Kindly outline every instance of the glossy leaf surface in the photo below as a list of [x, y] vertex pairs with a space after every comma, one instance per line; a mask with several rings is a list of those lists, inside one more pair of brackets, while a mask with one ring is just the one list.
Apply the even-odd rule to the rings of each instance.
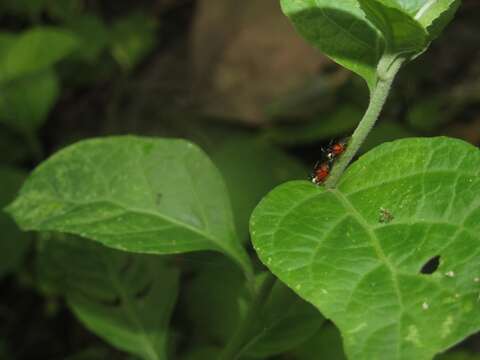
[[58, 152], [38, 167], [27, 180], [16, 201], [10, 206], [9, 210], [24, 230], [53, 231], [69, 233], [96, 240], [108, 246], [130, 252], [164, 254], [203, 250], [221, 251], [237, 261], [245, 270], [249, 272], [249, 259], [238, 241], [226, 188], [218, 171], [204, 153], [198, 147], [184, 140], [143, 138], [127, 136], [82, 141]]
[[[326, 317], [332, 319], [341, 330], [349, 358], [357, 360], [384, 360], [387, 353], [392, 360], [409, 359], [427, 360], [480, 329], [479, 297], [480, 289], [480, 150], [464, 142], [446, 138], [400, 140], [380, 146], [363, 156], [348, 169], [335, 190], [329, 191], [306, 182], [289, 182], [275, 189], [258, 206], [251, 219], [251, 232], [257, 253], [270, 270], [305, 299], [316, 305]], [[441, 264], [432, 274], [421, 273], [426, 263], [438, 256]]]

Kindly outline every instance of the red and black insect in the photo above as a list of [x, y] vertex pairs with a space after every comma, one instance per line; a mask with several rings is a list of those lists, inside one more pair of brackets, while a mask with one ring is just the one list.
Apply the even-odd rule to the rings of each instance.
[[331, 167], [330, 161], [325, 161], [323, 162], [318, 162], [315, 164], [313, 172], [311, 176], [311, 180], [313, 183], [318, 185], [323, 183], [328, 177], [330, 173]]
[[349, 139], [342, 139], [342, 140], [332, 143], [331, 143], [327, 149], [327, 155], [326, 155], [329, 160], [333, 161], [345, 152], [347, 146], [348, 140]]
[[311, 176], [311, 181], [316, 184], [319, 185], [325, 182], [329, 175], [335, 161], [340, 156], [344, 153], [347, 147], [348, 139], [342, 139], [342, 140], [330, 143], [326, 149], [322, 149], [322, 159], [315, 164], [313, 172]]

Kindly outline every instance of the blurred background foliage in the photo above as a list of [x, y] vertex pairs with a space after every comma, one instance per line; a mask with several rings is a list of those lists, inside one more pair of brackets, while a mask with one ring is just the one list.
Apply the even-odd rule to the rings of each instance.
[[[205, 149], [223, 173], [231, 195], [238, 230], [248, 247], [248, 219], [253, 208], [263, 195], [279, 183], [292, 179], [306, 178], [322, 147], [332, 139], [349, 135], [359, 120], [369, 98], [362, 80], [337, 66], [306, 44], [294, 31], [286, 18], [281, 14], [277, 0], [1, 0], [0, 5], [0, 206], [4, 207], [13, 199], [27, 173], [38, 163], [60, 148], [84, 138], [131, 133], [150, 136], [189, 138]], [[447, 135], [461, 138], [480, 145], [480, 1], [465, 0], [454, 22], [425, 55], [402, 70], [386, 109], [362, 150], [366, 151], [382, 142], [404, 137]], [[132, 357], [113, 349], [83, 327], [68, 310], [63, 299], [45, 287], [44, 274], [53, 270], [38, 254], [40, 241], [32, 241], [34, 235], [21, 233], [7, 216], [0, 214], [0, 359], [128, 359]], [[213, 254], [180, 255], [171, 260], [181, 269], [179, 297], [172, 324], [171, 349], [172, 359], [212, 359], [234, 328], [245, 310], [241, 276], [226, 261]], [[333, 325], [325, 322], [319, 330], [310, 324], [311, 338], [278, 356], [260, 348], [248, 354], [255, 358], [298, 359], [342, 359], [341, 340]], [[440, 359], [479, 359], [480, 339], [474, 336]]]

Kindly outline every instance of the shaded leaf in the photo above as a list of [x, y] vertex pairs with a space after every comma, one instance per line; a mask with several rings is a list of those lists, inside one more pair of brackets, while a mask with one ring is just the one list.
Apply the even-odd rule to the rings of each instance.
[[433, 40], [438, 37], [448, 23], [450, 23], [461, 4], [461, 0], [423, 0], [421, 3], [422, 5], [415, 14], [416, 19], [426, 28], [429, 34], [429, 41]]
[[156, 20], [150, 16], [138, 12], [118, 20], [114, 23], [111, 32], [111, 50], [114, 58], [124, 69], [129, 70], [136, 66], [153, 48], [155, 44], [155, 33], [157, 26]]
[[391, 1], [371, 0], [358, 0], [367, 17], [382, 33], [386, 42], [386, 52], [390, 54], [405, 54], [422, 52], [427, 45], [427, 33], [420, 23], [408, 14], [395, 7], [389, 6]]
[[2, 50], [0, 60], [0, 81], [4, 81], [28, 75], [33, 73], [50, 67], [71, 53], [77, 45], [77, 39], [74, 34], [64, 29], [52, 27], [36, 27], [28, 30], [21, 34], [16, 36], [15, 41], [8, 46], [8, 51]]
[[377, 64], [383, 52], [381, 40], [375, 28], [366, 19], [356, 0], [333, 1], [329, 0], [281, 0], [283, 11], [291, 20], [300, 34], [324, 53], [338, 63], [363, 77], [371, 90], [375, 84]]
[[[306, 300], [316, 305], [323, 314], [334, 321], [343, 334], [348, 358], [358, 360], [383, 359], [385, 353], [391, 354], [389, 358], [427, 360], [480, 329], [480, 318], [478, 298], [480, 290], [480, 171], [480, 153], [478, 149], [462, 141], [445, 138], [405, 139], [382, 145], [362, 157], [347, 170], [336, 189], [328, 191], [307, 182], [289, 182], [275, 189], [258, 206], [251, 219], [251, 232], [257, 253], [271, 271]], [[421, 269], [432, 257], [440, 256], [440, 267], [432, 274], [421, 274]], [[381, 215], [386, 212], [391, 215], [387, 219]]]
[[15, 202], [9, 207], [9, 211], [24, 230], [65, 232], [96, 240], [108, 246], [127, 251], [141, 253], [170, 254], [190, 251], [209, 250], [221, 251], [237, 261], [246, 271], [250, 273], [250, 262], [237, 237], [226, 188], [218, 171], [202, 150], [185, 140], [144, 138], [131, 136], [124, 136], [82, 141], [62, 150], [40, 165], [27, 180]]
[[474, 354], [469, 353], [464, 351], [453, 351], [455, 352], [451, 352], [444, 354], [435, 357], [435, 360], [478, 360], [480, 359], [480, 355]]
[[[2, 211], [0, 211], [0, 227], [1, 231], [0, 238], [0, 278], [19, 269], [24, 259], [29, 244], [30, 236], [25, 233], [20, 231], [15, 223]], [[26, 173], [18, 169], [12, 167], [0, 166], [0, 210], [14, 199], [26, 176]]]
[[107, 28], [102, 19], [94, 15], [87, 14], [73, 18], [68, 24], [68, 28], [77, 36], [79, 41], [77, 49], [74, 54], [77, 57], [90, 63], [94, 63], [106, 48], [109, 41], [109, 33]]
[[221, 352], [221, 349], [214, 347], [201, 347], [203, 348], [196, 349], [190, 352], [182, 357], [181, 360], [210, 360], [218, 358]]
[[166, 359], [166, 351], [168, 332], [168, 326], [177, 295], [178, 281], [178, 271], [167, 266], [164, 258], [158, 256], [138, 255], [130, 254], [107, 248], [90, 241], [71, 237], [45, 240], [39, 244], [38, 266], [44, 286], [55, 289], [66, 297], [69, 306], [80, 321], [90, 330], [115, 347], [139, 356], [143, 359], [154, 360]]
[[337, 360], [347, 360], [343, 350], [341, 334], [332, 324], [329, 324], [324, 326], [313, 336], [308, 340], [302, 344], [292, 352], [296, 360], [316, 360], [320, 359]]
[[186, 311], [188, 318], [192, 325], [195, 337], [199, 337], [202, 343], [221, 344], [225, 344], [235, 331], [241, 319], [245, 314], [248, 305], [251, 300], [250, 295], [246, 289], [244, 277], [237, 267], [221, 258], [209, 258], [208, 264], [203, 264], [186, 287], [185, 299], [196, 299], [193, 301], [188, 301]]
[[56, 101], [59, 95], [59, 83], [56, 74], [51, 70], [47, 70], [25, 77], [21, 78], [4, 85], [1, 90], [4, 92], [5, 96], [0, 99], [0, 121], [15, 129], [25, 132], [33, 131], [39, 128], [43, 124]]
[[212, 159], [219, 168], [225, 179], [231, 197], [237, 228], [242, 240], [247, 241], [249, 237], [248, 230], [248, 223], [251, 213], [262, 197], [277, 185], [288, 180], [307, 178], [308, 172], [304, 165], [278, 148], [251, 136], [238, 136], [226, 141], [212, 153]]
[[274, 287], [270, 295], [261, 312], [261, 322], [254, 337], [248, 344], [245, 350], [246, 354], [253, 358], [265, 359], [271, 356], [283, 353], [297, 346], [313, 335], [323, 324], [325, 320], [316, 308], [309, 304], [299, 297], [291, 290], [281, 283], [277, 282]]

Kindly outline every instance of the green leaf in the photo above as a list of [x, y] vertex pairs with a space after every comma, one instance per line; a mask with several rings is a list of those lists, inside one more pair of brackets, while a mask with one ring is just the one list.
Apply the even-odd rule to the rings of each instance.
[[[275, 189], [257, 207], [251, 218], [251, 233], [257, 253], [272, 272], [302, 297], [313, 304], [339, 327], [344, 338], [346, 351], [351, 360], [382, 360], [387, 352], [392, 360], [427, 360], [480, 329], [479, 295], [480, 289], [480, 153], [478, 149], [462, 141], [445, 138], [405, 139], [382, 145], [362, 157], [348, 169], [334, 191], [305, 182], [289, 182]], [[439, 255], [441, 266], [432, 274], [420, 273], [423, 266]]]
[[[422, 5], [416, 12], [415, 17], [427, 30], [429, 34], [429, 40], [431, 41], [438, 37], [448, 23], [450, 23], [461, 4], [461, 0], [424, 0], [420, 2]], [[405, 1], [409, 0], [402, 0]]]
[[480, 360], [480, 355], [476, 354], [471, 354], [467, 352], [461, 351], [457, 351], [455, 352], [450, 352], [446, 354], [438, 355], [440, 356], [435, 357], [435, 360]]
[[137, 12], [115, 22], [111, 30], [111, 48], [112, 54], [115, 59], [125, 70], [129, 70], [133, 68], [152, 50], [155, 45], [155, 32], [157, 28], [156, 19], [140, 12]]
[[77, 38], [70, 32], [61, 28], [49, 27], [37, 27], [26, 31], [16, 37], [14, 42], [10, 44], [7, 51], [1, 51], [0, 55], [0, 82], [1, 82], [28, 75], [33, 73], [50, 67], [71, 53], [77, 45]]
[[332, 324], [328, 324], [324, 327], [308, 340], [302, 344], [292, 352], [296, 360], [316, 360], [320, 359], [333, 360], [347, 360], [343, 350], [341, 334]]
[[[15, 223], [2, 211], [0, 211], [0, 227], [1, 231], [0, 240], [0, 278], [19, 269], [24, 259], [29, 244], [30, 236], [20, 231]], [[24, 172], [18, 169], [11, 167], [0, 166], [0, 210], [13, 200], [22, 183], [26, 176]]]
[[170, 316], [176, 301], [179, 275], [178, 271], [167, 266], [164, 258], [158, 256], [136, 255], [110, 249], [83, 239], [70, 238], [44, 240], [39, 247], [38, 265], [42, 281], [51, 283], [65, 295], [69, 306], [80, 321], [90, 330], [115, 347], [148, 360], [160, 360], [167, 359], [166, 352]]
[[389, 6], [392, 0], [358, 0], [368, 19], [381, 31], [386, 43], [386, 53], [391, 54], [414, 54], [423, 51], [427, 45], [427, 33], [420, 23], [408, 14], [400, 10], [396, 7]]
[[181, 360], [210, 360], [215, 359], [219, 357], [221, 353], [221, 349], [211, 346], [207, 347], [202, 347], [189, 352], [189, 353], [182, 357], [181, 356]]
[[165, 254], [204, 250], [213, 250], [223, 252], [239, 263], [246, 272], [250, 272], [250, 262], [236, 235], [226, 187], [218, 171], [201, 149], [185, 140], [144, 138], [131, 136], [125, 136], [82, 141], [62, 150], [40, 165], [27, 180], [15, 202], [8, 208], [23, 230], [52, 231], [69, 233], [92, 239], [111, 247], [131, 252]]
[[245, 314], [248, 305], [251, 300], [250, 295], [245, 286], [245, 281], [241, 272], [231, 262], [227, 262], [224, 258], [210, 258], [201, 263], [201, 267], [186, 286], [185, 299], [196, 299], [192, 301], [188, 301], [186, 305], [186, 313], [191, 325], [193, 333], [202, 343], [225, 344], [234, 333], [239, 324], [240, 320]]
[[5, 164], [11, 164], [26, 163], [26, 161], [30, 161], [30, 149], [24, 144], [25, 138], [24, 140], [23, 134], [17, 132], [12, 129], [7, 128], [0, 125], [0, 163]]
[[278, 148], [251, 136], [236, 136], [226, 141], [212, 153], [212, 159], [224, 176], [231, 197], [237, 228], [242, 240], [248, 241], [249, 237], [248, 230], [248, 223], [251, 213], [262, 197], [279, 184], [289, 180], [307, 178], [308, 170], [296, 159], [288, 155]]
[[[246, 314], [248, 307], [252, 300], [241, 272], [231, 264], [219, 258], [204, 265], [187, 286], [186, 298], [195, 300], [187, 304], [187, 315], [193, 326], [193, 331], [202, 343], [225, 344], [233, 335]], [[258, 310], [258, 315], [253, 329], [241, 353], [250, 358], [259, 358], [264, 359], [273, 355], [282, 353], [298, 345], [313, 335], [323, 323], [324, 319], [317, 309], [300, 298], [283, 284], [277, 282], [262, 308]], [[257, 278], [257, 285], [265, 280], [265, 274], [260, 274]]]
[[0, 121], [15, 129], [25, 132], [37, 130], [43, 124], [56, 101], [59, 95], [59, 83], [56, 74], [51, 70], [46, 70], [8, 83], [1, 87], [1, 91], [6, 95], [0, 99]]
[[296, 347], [317, 332], [323, 324], [325, 320], [321, 315], [316, 308], [309, 304], [299, 297], [291, 290], [281, 283], [277, 282], [261, 312], [259, 325], [254, 337], [249, 343], [246, 348], [246, 354], [253, 358], [264, 359], [274, 355], [281, 354]]
[[376, 70], [378, 62], [383, 52], [382, 40], [374, 26], [366, 19], [356, 0], [345, 0], [341, 1], [327, 0], [281, 0], [283, 12], [289, 17], [300, 34], [334, 61], [363, 77], [371, 90], [374, 86], [376, 81]]
[[105, 359], [109, 357], [108, 351], [105, 350], [107, 349], [101, 348], [97, 348], [94, 347], [87, 349], [79, 352], [73, 355], [68, 356], [63, 360], [94, 360]]
[[75, 17], [68, 24], [68, 28], [78, 37], [79, 43], [78, 47], [74, 54], [74, 55], [80, 59], [93, 64], [107, 47], [109, 40], [109, 35], [108, 30], [102, 19], [94, 15], [86, 14], [84, 15]]

